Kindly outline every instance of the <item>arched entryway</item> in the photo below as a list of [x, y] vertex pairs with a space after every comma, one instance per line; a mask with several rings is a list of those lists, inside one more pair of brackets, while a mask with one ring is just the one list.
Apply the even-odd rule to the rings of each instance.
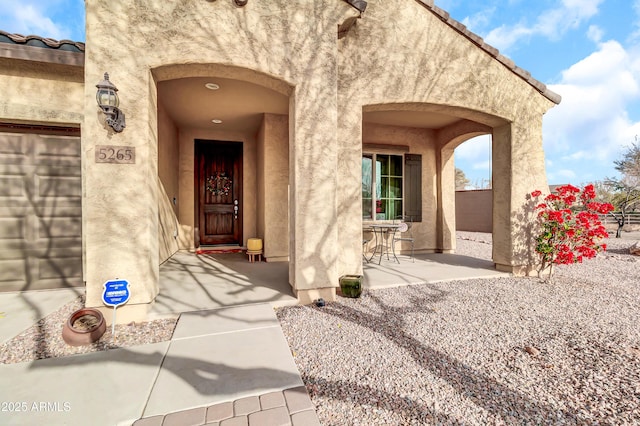
[[[402, 104], [382, 104], [363, 107], [362, 141], [363, 171], [367, 161], [374, 162], [381, 158], [385, 161], [394, 161], [403, 166], [391, 177], [384, 175], [373, 181], [368, 187], [386, 185], [390, 187], [378, 188], [369, 195], [363, 180], [363, 224], [379, 221], [387, 221], [401, 215], [412, 217], [416, 253], [455, 252], [455, 176], [454, 151], [457, 146], [478, 135], [491, 134], [494, 127], [505, 125], [505, 120], [483, 113], [462, 108], [429, 104], [406, 103]], [[398, 180], [397, 188], [393, 190], [391, 180]], [[417, 162], [419, 174], [413, 171]], [[376, 194], [382, 198], [377, 201]]]
[[166, 259], [178, 250], [192, 250], [209, 247], [245, 247], [248, 238], [264, 239], [264, 256], [269, 260], [287, 260], [289, 255], [288, 238], [289, 132], [288, 117], [291, 87], [279, 80], [245, 69], [213, 65], [167, 66], [153, 71], [157, 87], [158, 168], [160, 199], [160, 260]]

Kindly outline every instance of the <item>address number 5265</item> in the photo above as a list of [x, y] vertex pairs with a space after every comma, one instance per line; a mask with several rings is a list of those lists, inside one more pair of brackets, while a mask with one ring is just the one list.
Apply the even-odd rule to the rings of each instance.
[[95, 157], [95, 163], [106, 163], [129, 164], [135, 164], [135, 147], [104, 145], [96, 146]]

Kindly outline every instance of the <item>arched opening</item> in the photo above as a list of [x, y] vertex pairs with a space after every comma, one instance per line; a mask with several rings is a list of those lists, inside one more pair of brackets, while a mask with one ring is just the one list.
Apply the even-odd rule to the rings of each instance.
[[492, 215], [493, 208], [492, 203], [492, 136], [488, 134], [474, 137], [459, 145], [454, 150], [456, 178], [455, 210], [456, 214], [456, 231], [463, 231], [491, 233], [493, 224]]
[[461, 179], [456, 181], [456, 190], [476, 190], [491, 189], [492, 167], [492, 138], [490, 134], [486, 134], [471, 138], [460, 144], [454, 151], [456, 165], [456, 169], [462, 171]]
[[157, 89], [157, 123], [160, 214], [159, 222], [161, 262], [179, 250], [194, 250], [210, 248], [243, 249], [249, 238], [261, 238], [264, 242], [264, 256], [269, 260], [288, 260], [288, 234], [289, 106], [291, 87], [280, 80], [251, 70], [219, 65], [176, 65], [162, 67], [153, 71]]
[[[406, 103], [372, 105], [363, 108], [363, 143], [362, 147], [363, 167], [362, 214], [363, 224], [392, 220], [397, 217], [411, 217], [415, 239], [415, 253], [451, 252], [455, 250], [455, 174], [454, 151], [458, 146], [475, 137], [491, 134], [494, 126], [504, 125], [505, 120], [488, 114], [459, 107], [429, 104]], [[389, 164], [389, 171], [385, 173], [385, 164]]]

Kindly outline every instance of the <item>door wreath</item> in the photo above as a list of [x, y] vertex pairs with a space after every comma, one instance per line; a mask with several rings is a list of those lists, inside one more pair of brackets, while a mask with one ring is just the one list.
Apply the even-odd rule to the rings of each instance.
[[206, 181], [206, 190], [212, 194], [216, 196], [225, 195], [229, 195], [232, 187], [232, 180], [226, 176], [226, 172], [215, 173], [215, 174], [208, 177]]

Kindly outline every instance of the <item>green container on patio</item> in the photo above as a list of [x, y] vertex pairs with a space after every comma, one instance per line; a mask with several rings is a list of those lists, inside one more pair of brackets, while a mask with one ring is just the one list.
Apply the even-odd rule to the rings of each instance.
[[341, 291], [342, 296], [347, 297], [354, 298], [359, 298], [362, 292], [362, 285], [363, 275], [344, 275], [339, 279]]

